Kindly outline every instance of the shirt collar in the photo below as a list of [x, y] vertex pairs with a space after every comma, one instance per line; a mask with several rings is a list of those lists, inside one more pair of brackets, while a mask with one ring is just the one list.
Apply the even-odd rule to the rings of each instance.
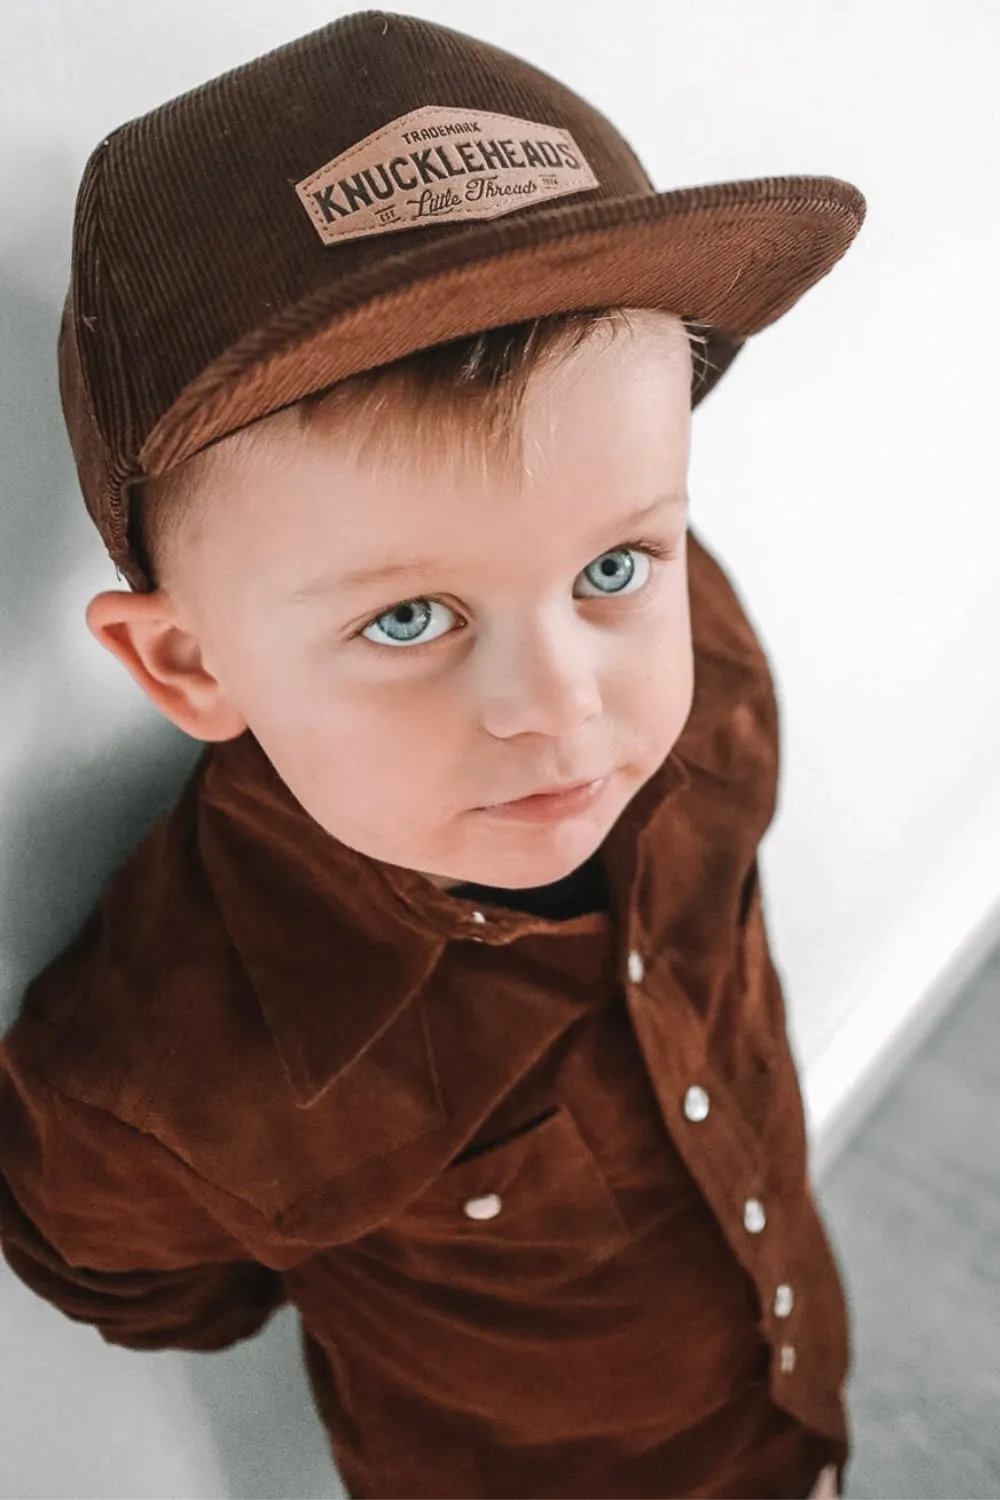
[[[420, 873], [360, 854], [325, 831], [301, 805], [279, 775], [249, 729], [235, 739], [210, 745], [203, 760], [197, 795], [197, 837], [204, 870], [228, 934], [251, 985], [298, 1104], [307, 1106], [401, 1012], [433, 971], [448, 940], [473, 940], [496, 945], [564, 925], [528, 913], [476, 903], [437, 888]], [[691, 779], [675, 747], [622, 812], [603, 844], [612, 893], [622, 915], [629, 902], [642, 841], [662, 803]]]

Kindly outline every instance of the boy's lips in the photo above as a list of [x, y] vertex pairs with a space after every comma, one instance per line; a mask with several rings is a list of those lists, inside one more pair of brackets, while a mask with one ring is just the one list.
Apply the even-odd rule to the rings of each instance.
[[530, 797], [555, 795], [575, 790], [588, 785], [599, 777], [590, 776], [580, 778], [570, 782], [559, 784], [554, 784], [538, 788], [531, 792], [523, 794], [511, 799], [506, 799], [500, 803], [489, 805], [505, 805], [509, 802], [525, 801]]
[[605, 776], [587, 782], [567, 784], [555, 792], [536, 793], [506, 802], [489, 805], [479, 810], [503, 816], [522, 818], [531, 821], [544, 821], [570, 815], [591, 805], [601, 793], [609, 778]]

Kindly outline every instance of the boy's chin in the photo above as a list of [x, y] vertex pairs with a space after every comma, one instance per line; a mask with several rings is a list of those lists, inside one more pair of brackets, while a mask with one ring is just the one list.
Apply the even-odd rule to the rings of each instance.
[[465, 883], [461, 878], [426, 873], [421, 871], [424, 879], [437, 888], [443, 890], [447, 890]]

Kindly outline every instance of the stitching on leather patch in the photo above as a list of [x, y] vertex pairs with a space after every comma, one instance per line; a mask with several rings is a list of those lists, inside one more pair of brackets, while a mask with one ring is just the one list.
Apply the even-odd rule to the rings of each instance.
[[569, 132], [557, 126], [479, 110], [427, 105], [392, 120], [296, 184], [294, 189], [324, 244], [450, 221], [494, 218], [527, 205], [598, 187], [598, 179]]

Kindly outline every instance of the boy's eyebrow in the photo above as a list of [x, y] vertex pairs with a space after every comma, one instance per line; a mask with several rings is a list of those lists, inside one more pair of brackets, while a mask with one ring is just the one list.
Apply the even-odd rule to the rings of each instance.
[[[304, 602], [323, 595], [334, 589], [342, 591], [417, 573], [427, 573], [438, 564], [428, 560], [402, 563], [391, 563], [353, 570], [345, 574], [327, 573], [294, 590], [287, 598], [288, 602]], [[633, 513], [601, 528], [600, 536], [641, 525], [663, 509], [680, 512], [687, 509], [689, 498], [686, 491], [659, 496], [652, 503]]]

